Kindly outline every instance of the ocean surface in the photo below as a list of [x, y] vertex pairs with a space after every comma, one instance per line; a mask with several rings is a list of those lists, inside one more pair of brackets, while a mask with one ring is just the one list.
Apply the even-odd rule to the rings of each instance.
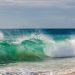
[[[75, 29], [0, 29], [0, 63], [1, 65], [4, 64], [16, 62], [26, 62], [26, 63], [28, 62], [33, 64], [36, 63], [38, 64], [42, 63], [48, 66], [44, 66], [46, 67], [50, 66], [51, 69], [55, 68], [57, 69], [56, 65], [57, 66], [58, 64], [61, 64], [62, 67], [64, 66], [62, 64], [66, 64], [70, 67], [75, 67], [74, 62], [75, 64]], [[58, 67], [59, 69], [59, 66]]]

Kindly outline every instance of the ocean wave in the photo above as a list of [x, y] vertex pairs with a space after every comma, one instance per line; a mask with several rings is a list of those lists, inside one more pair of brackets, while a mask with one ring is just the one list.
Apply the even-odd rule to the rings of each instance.
[[55, 57], [53, 58], [60, 57], [70, 57], [75, 56], [75, 38], [72, 38], [72, 37], [68, 39], [69, 38], [62, 40], [60, 40], [56, 41], [55, 38], [54, 40], [52, 36], [43, 34], [42, 33], [38, 34], [33, 33], [31, 34], [26, 35], [22, 35], [16, 38], [15, 41], [9, 41], [4, 39], [4, 37], [3, 33], [0, 33], [1, 39], [3, 40], [0, 40], [0, 61], [4, 62], [3, 61], [19, 60], [31, 60], [38, 59], [42, 59], [48, 56], [49, 57]]
[[[75, 56], [75, 39], [71, 37], [72, 38], [67, 39], [69, 38], [66, 39], [57, 41], [55, 40], [50, 36], [44, 35], [46, 34], [42, 34], [34, 35], [36, 34], [32, 34], [28, 36], [24, 36], [17, 39], [17, 40], [20, 44], [23, 40], [31, 39], [29, 40], [36, 39], [38, 39], [43, 42], [44, 46], [43, 45], [43, 50], [45, 55], [51, 57], [70, 57]], [[39, 45], [38, 43], [37, 47]], [[33, 40], [33, 41], [34, 41], [35, 40]]]

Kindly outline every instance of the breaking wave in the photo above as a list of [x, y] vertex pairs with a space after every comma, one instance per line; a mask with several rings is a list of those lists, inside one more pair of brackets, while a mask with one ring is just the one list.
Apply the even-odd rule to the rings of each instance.
[[13, 41], [10, 41], [4, 39], [4, 34], [0, 32], [0, 61], [4, 62], [3, 61], [19, 60], [29, 60], [36, 59], [40, 59], [44, 58], [48, 56], [49, 57], [55, 57], [53, 58], [58, 57], [70, 57], [75, 56], [75, 38], [69, 37], [71, 38], [67, 38], [63, 40], [60, 40], [56, 41], [55, 38], [54, 40], [52, 36], [43, 34], [42, 33], [38, 34], [34, 34], [34, 33], [27, 35], [22, 35], [16, 38], [16, 39], [14, 38], [12, 38], [16, 40], [15, 41], [11, 40]]
[[[37, 45], [37, 47], [40, 46], [41, 48], [43, 48], [44, 53], [46, 56], [50, 56], [50, 57], [70, 57], [70, 56], [75, 56], [75, 39], [74, 38], [66, 39], [65, 40], [59, 40], [59, 41], [54, 40], [52, 37], [49, 36], [47, 36], [43, 34], [35, 35], [35, 34], [32, 34], [28, 36], [23, 36], [19, 38], [16, 41], [17, 41], [16, 43], [22, 43], [24, 41], [25, 42], [25, 40], [32, 41], [35, 42]], [[27, 46], [30, 47], [30, 45]], [[41, 45], [44, 45], [41, 47]], [[42, 44], [40, 45], [40, 44]], [[39, 41], [40, 41], [40, 42]], [[39, 42], [39, 43], [38, 42]], [[41, 43], [42, 42], [42, 43]], [[38, 43], [38, 44], [37, 43]], [[33, 47], [33, 46], [32, 47]], [[36, 49], [35, 49], [36, 50]]]

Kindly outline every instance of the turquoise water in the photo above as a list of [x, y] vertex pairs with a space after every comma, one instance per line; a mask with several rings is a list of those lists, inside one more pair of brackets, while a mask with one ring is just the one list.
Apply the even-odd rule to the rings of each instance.
[[9, 29], [11, 30], [7, 29], [5, 30], [0, 30], [0, 63], [8, 62], [17, 61], [33, 61], [44, 60], [48, 57], [49, 58], [59, 58], [74, 57], [75, 55], [75, 30], [73, 29], [74, 30], [70, 29]]
[[40, 40], [36, 39], [38, 40], [35, 39], [31, 39], [33, 40], [25, 40], [20, 44], [15, 44], [5, 41], [1, 41], [0, 44], [0, 61], [2, 62], [6, 61], [5, 62], [13, 61], [11, 60], [16, 61], [21, 60], [19, 61], [24, 60], [34, 60], [43, 59], [45, 56], [43, 49], [44, 47], [44, 43]]

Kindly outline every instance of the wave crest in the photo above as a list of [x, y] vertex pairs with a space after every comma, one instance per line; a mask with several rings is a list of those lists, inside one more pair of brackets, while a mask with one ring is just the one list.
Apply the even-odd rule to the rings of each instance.
[[[72, 38], [60, 41], [55, 41], [51, 36], [43, 35], [45, 34], [41, 34], [35, 35], [37, 34], [32, 34], [28, 36], [24, 36], [20, 38], [18, 38], [18, 43], [21, 43], [23, 41], [29, 39], [29, 40], [34, 39], [38, 39], [42, 41], [43, 41], [44, 45], [43, 48], [44, 46], [43, 50], [45, 55], [51, 57], [68, 57], [75, 56], [75, 41], [74, 43], [75, 39], [70, 39]], [[38, 43], [38, 45], [39, 45], [39, 44]], [[20, 42], [19, 42], [19, 41], [20, 41]]]
[[[0, 60], [6, 60], [4, 59], [8, 60], [8, 59], [12, 60], [16, 59], [14, 60], [20, 60], [24, 59], [22, 60], [28, 59], [29, 61], [30, 57], [32, 59], [37, 58], [35, 59], [39, 58], [43, 58], [47, 56], [50, 57], [70, 57], [75, 56], [75, 38], [72, 38], [63, 40], [59, 40], [57, 41], [53, 39], [53, 37], [47, 35], [41, 34], [33, 34], [29, 35], [24, 35], [17, 38], [16, 41], [11, 43], [10, 41], [8, 42], [4, 40], [2, 41], [0, 41]], [[2, 35], [1, 33], [2, 37], [4, 37], [3, 34]]]

